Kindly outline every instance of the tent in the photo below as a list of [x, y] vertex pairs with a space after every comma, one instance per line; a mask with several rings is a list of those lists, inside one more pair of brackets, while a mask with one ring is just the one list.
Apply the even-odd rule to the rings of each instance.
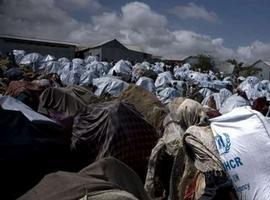
[[161, 130], [163, 120], [167, 112], [165, 107], [158, 99], [155, 95], [149, 92], [143, 88], [135, 85], [130, 84], [130, 86], [125, 90], [123, 92], [118, 98], [118, 99], [129, 103], [135, 106], [138, 111], [144, 116], [145, 120], [158, 130]]
[[79, 86], [69, 86], [71, 87], [61, 88], [48, 88], [41, 94], [40, 99], [39, 108], [38, 110], [40, 113], [47, 114], [47, 115], [54, 112], [58, 112], [65, 113], [66, 116], [75, 116], [80, 110], [84, 109], [87, 105], [92, 103], [96, 101], [97, 98], [95, 96], [91, 91]]
[[99, 103], [90, 105], [87, 109], [81, 112], [75, 117], [74, 122], [72, 135], [72, 144], [71, 148], [76, 152], [79, 152], [83, 154], [92, 161], [105, 157], [112, 156], [122, 161], [133, 169], [143, 178], [146, 171], [148, 159], [147, 159], [157, 139], [157, 134], [154, 128], [144, 120], [142, 115], [130, 104], [116, 100], [111, 102]]
[[57, 200], [90, 199], [101, 200], [105, 199], [120, 200], [149, 200], [149, 199], [143, 188], [143, 185], [137, 175], [129, 168], [125, 164], [114, 158], [104, 158], [86, 167], [77, 173], [65, 172], [62, 171], [50, 174], [44, 177], [38, 185], [19, 198], [19, 200], [42, 200], [53, 199]]
[[58, 170], [70, 170], [71, 168], [70, 162], [72, 160], [69, 153], [69, 140], [65, 135], [55, 131], [44, 131], [38, 128], [38, 124], [33, 124], [21, 111], [7, 110], [0, 109], [0, 153], [0, 169], [1, 199], [14, 199], [32, 187], [46, 174]]

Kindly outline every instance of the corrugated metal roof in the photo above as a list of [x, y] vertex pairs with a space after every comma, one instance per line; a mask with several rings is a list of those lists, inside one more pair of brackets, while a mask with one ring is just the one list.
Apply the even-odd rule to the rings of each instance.
[[0, 34], [0, 38], [11, 39], [21, 40], [37, 42], [47, 43], [63, 45], [73, 46], [77, 46], [77, 44], [73, 43], [66, 42], [60, 41], [51, 40], [47, 39], [42, 39], [33, 37], [29, 37], [14, 35]]
[[143, 49], [135, 45], [131, 45], [123, 44], [125, 46], [129, 49], [132, 50], [137, 51], [141, 51], [139, 52], [145, 51]]
[[87, 48], [82, 48], [78, 50], [81, 51], [86, 51], [90, 49], [93, 49], [98, 48], [106, 44], [115, 40], [125, 47], [125, 48], [129, 50], [138, 52], [147, 54], [152, 55], [149, 53], [144, 52], [143, 48], [138, 47], [137, 45], [133, 45], [127, 44], [122, 43], [116, 39], [111, 39], [113, 40], [108, 40], [104, 42], [105, 41], [101, 42], [100, 42]]
[[269, 61], [259, 60], [257, 61], [253, 64], [251, 65], [253, 66], [261, 62], [269, 66], [270, 68], [270, 62]]
[[270, 62], [268, 61], [262, 61], [269, 66], [270, 68]]

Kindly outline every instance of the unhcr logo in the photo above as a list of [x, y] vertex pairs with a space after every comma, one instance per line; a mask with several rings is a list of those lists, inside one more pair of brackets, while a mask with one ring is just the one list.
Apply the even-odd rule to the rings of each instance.
[[216, 144], [220, 154], [221, 155], [228, 153], [230, 149], [231, 145], [230, 138], [228, 134], [224, 133], [222, 134], [217, 134], [217, 136], [215, 138]]

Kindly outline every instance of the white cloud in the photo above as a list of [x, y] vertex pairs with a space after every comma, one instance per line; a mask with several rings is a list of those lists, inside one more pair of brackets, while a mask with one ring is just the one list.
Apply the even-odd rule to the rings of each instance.
[[100, 41], [115, 38], [117, 38], [126, 44], [139, 46], [142, 49], [146, 49], [149, 47], [162, 47], [164, 44], [173, 42], [173, 34], [167, 28], [167, 21], [166, 17], [155, 12], [151, 10], [149, 6], [143, 3], [135, 2], [124, 5], [121, 9], [121, 13], [111, 12], [104, 12], [103, 14], [94, 16], [92, 18], [92, 31], [93, 35], [88, 35], [88, 38], [81, 38], [81, 40], [89, 40], [90, 36], [93, 36], [93, 38], [100, 39]]
[[216, 38], [212, 39], [211, 37], [199, 34], [192, 31], [182, 30], [177, 30], [179, 31], [174, 31], [173, 34], [175, 39], [170, 43], [165, 46], [165, 48], [161, 49], [157, 48], [152, 50], [158, 53], [159, 51], [168, 58], [183, 58], [190, 55], [196, 55], [202, 53], [212, 55], [220, 58], [225, 59], [232, 57], [234, 53], [232, 49], [229, 49], [223, 46], [223, 40], [220, 38]]
[[160, 55], [167, 58], [183, 58], [186, 56], [202, 53], [207, 53], [224, 58], [227, 58], [233, 55], [233, 51], [224, 47], [222, 38], [212, 38], [208, 36], [201, 35], [191, 31], [184, 30], [170, 31], [167, 26], [167, 21], [166, 17], [155, 12], [146, 4], [137, 2], [133, 2], [122, 7], [120, 15], [114, 12], [107, 12], [93, 18], [93, 22], [94, 30], [101, 36], [107, 35], [109, 38], [117, 35], [120, 40], [126, 44], [131, 45], [135, 45], [142, 49], [155, 55]]
[[80, 25], [76, 20], [69, 16], [67, 12], [55, 6], [55, 2], [52, 0], [45, 1], [41, 0], [24, 0], [16, 1], [2, 0], [0, 7], [0, 15], [1, 33], [7, 33], [11, 34], [31, 36], [31, 37], [46, 38], [65, 39], [70, 31], [74, 31], [72, 30]]
[[208, 22], [216, 22], [218, 21], [218, 17], [216, 13], [209, 11], [204, 7], [202, 6], [197, 5], [194, 3], [190, 3], [187, 5], [180, 5], [173, 8], [170, 12], [171, 13], [175, 15], [181, 19], [191, 19], [200, 20], [204, 20]]
[[264, 43], [260, 41], [256, 41], [247, 46], [243, 46], [238, 48], [237, 51], [238, 54], [240, 59], [247, 62], [254, 62], [260, 59], [268, 61], [270, 61], [270, 43]]
[[244, 47], [240, 47], [236, 50], [225, 47], [224, 42], [222, 38], [215, 38], [187, 30], [177, 30], [173, 31], [168, 28], [168, 23], [167, 18], [151, 9], [147, 4], [138, 2], [132, 2], [122, 6], [120, 12], [112, 11], [106, 9], [96, 0], [91, 0], [92, 3], [96, 2], [96, 11], [92, 10], [87, 20], [80, 20], [73, 16], [68, 10], [75, 10], [80, 7], [90, 6], [89, 1], [85, 0], [68, 0], [65, 8], [58, 5], [61, 0], [16, 0], [12, 1], [8, 0], [2, 0], [0, 3], [0, 22], [1, 26], [0, 33], [22, 35], [30, 37], [45, 38], [63, 41], [75, 42], [84, 46], [88, 46], [112, 39], [116, 38], [125, 44], [135, 46], [144, 51], [167, 58], [180, 59], [184, 57], [201, 53], [205, 53], [222, 58], [240, 58], [246, 60], [252, 60], [257, 58], [270, 59], [270, 44], [265, 44], [261, 42], [255, 42], [248, 46]]

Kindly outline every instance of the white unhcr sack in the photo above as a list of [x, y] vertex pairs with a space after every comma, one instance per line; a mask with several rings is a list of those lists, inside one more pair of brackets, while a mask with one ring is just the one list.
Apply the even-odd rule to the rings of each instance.
[[235, 187], [239, 199], [244, 200], [270, 200], [270, 125], [264, 116], [258, 112], [253, 110], [249, 107], [239, 107], [226, 114], [216, 118], [212, 119], [211, 127], [215, 138], [216, 144], [220, 154], [224, 167], [231, 179]]

